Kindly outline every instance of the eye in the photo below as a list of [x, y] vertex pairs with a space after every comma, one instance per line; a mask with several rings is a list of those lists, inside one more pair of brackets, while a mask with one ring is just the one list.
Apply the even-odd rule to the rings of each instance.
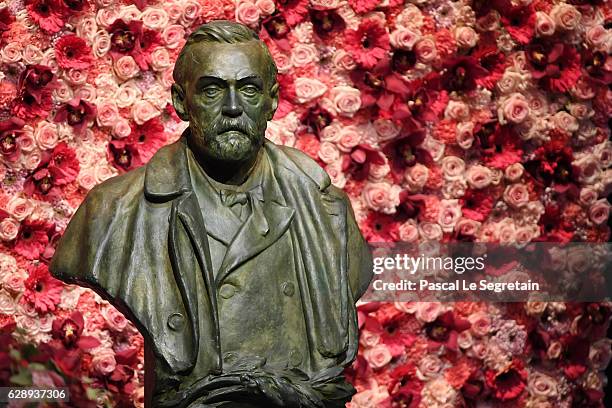
[[211, 98], [217, 96], [220, 91], [219, 87], [209, 86], [203, 89], [203, 91], [204, 95]]
[[256, 95], [259, 91], [259, 90], [256, 86], [252, 85], [246, 85], [241, 88], [241, 92], [247, 96], [252, 96]]

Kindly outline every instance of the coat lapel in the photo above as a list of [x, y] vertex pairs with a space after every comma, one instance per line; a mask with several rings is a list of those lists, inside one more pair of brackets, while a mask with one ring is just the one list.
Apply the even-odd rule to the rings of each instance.
[[[268, 157], [264, 154], [262, 165], [262, 178], [263, 202], [253, 203], [251, 213], [238, 231], [228, 247], [220, 268], [217, 274], [216, 280], [217, 286], [233, 271], [242, 264], [260, 253], [277, 241], [287, 230], [294, 216], [295, 210], [286, 205], [280, 189], [272, 173]], [[265, 217], [268, 229], [262, 229], [261, 216]], [[260, 201], [256, 198], [251, 199], [255, 201]], [[254, 207], [259, 205], [260, 209]]]

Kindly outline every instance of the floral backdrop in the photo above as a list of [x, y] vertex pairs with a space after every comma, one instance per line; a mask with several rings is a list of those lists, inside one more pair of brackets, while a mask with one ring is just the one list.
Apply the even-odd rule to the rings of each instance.
[[[0, 7], [0, 385], [50, 385], [71, 387], [71, 407], [143, 407], [143, 340], [130, 322], [93, 292], [51, 279], [47, 266], [58, 238], [87, 192], [98, 183], [146, 163], [159, 147], [176, 140], [186, 125], [178, 120], [170, 102], [173, 63], [187, 36], [196, 26], [214, 19], [234, 19], [255, 29], [269, 46], [278, 67], [282, 101], [266, 135], [274, 142], [294, 146], [314, 157], [350, 197], [363, 234], [370, 242], [431, 240], [497, 242], [521, 246], [531, 241], [608, 241], [612, 151], [609, 122], [612, 109], [611, 6], [604, 0], [163, 0], [5, 0]], [[610, 339], [606, 338], [612, 303], [499, 303], [360, 303], [360, 354], [346, 373], [358, 390], [349, 407], [603, 407], [604, 371], [610, 360]]]

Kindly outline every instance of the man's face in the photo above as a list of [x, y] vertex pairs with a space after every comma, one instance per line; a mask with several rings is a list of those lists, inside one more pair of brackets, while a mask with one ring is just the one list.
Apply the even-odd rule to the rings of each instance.
[[255, 40], [247, 43], [232, 44], [222, 43], [202, 43], [191, 45], [193, 60], [187, 59], [188, 63], [185, 82], [182, 86], [184, 91], [182, 100], [173, 96], [177, 112], [183, 110], [182, 118], [190, 121], [191, 132], [190, 143], [209, 158], [225, 161], [243, 161], [255, 156], [262, 145], [268, 120], [272, 117], [277, 105], [276, 86], [271, 92], [266, 73], [267, 60], [264, 53]]

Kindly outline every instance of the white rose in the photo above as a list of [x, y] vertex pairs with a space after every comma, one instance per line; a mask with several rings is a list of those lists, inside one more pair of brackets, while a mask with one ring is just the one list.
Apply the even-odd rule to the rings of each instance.
[[295, 90], [298, 103], [305, 103], [310, 101], [323, 95], [327, 90], [327, 86], [323, 83], [315, 79], [307, 78], [303, 77], [295, 78]]

